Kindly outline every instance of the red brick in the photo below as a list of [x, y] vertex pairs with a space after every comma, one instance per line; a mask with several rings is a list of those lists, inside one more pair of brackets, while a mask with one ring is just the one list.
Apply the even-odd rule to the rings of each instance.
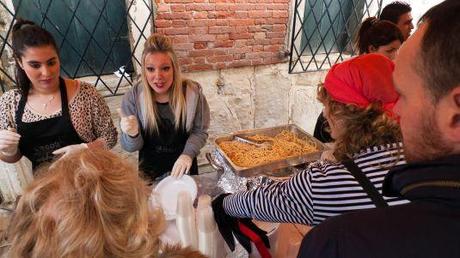
[[208, 17], [208, 12], [206, 11], [197, 11], [199, 12], [193, 11], [192, 13], [192, 17], [195, 19], [207, 19]]
[[253, 25], [255, 24], [253, 19], [234, 19], [229, 21], [231, 27], [232, 26], [238, 26], [249, 25]]
[[249, 60], [236, 60], [238, 61], [234, 61], [229, 64], [228, 67], [233, 68], [246, 66], [250, 66], [251, 65], [251, 61]]
[[195, 27], [199, 27], [208, 26], [208, 22], [210, 21], [207, 20], [193, 20], [188, 22], [188, 26]]
[[270, 44], [284, 44], [285, 42], [285, 38], [272, 38], [274, 39], [270, 39]]
[[223, 69], [227, 67], [227, 64], [225, 63], [217, 63], [212, 66], [216, 69]]
[[250, 18], [265, 18], [272, 17], [272, 15], [270, 11], [258, 10], [254, 10], [256, 11], [249, 11], [248, 14]]
[[269, 4], [271, 5], [267, 5], [267, 9], [270, 10], [288, 10], [289, 8], [289, 4]]
[[182, 57], [184, 58], [179, 58], [179, 62], [181, 65], [192, 64], [192, 60], [194, 59], [190, 58]]
[[201, 35], [208, 34], [208, 27], [190, 27], [188, 28], [189, 30], [189, 34], [192, 35]]
[[234, 17], [238, 19], [242, 19], [250, 17], [249, 16], [247, 11], [237, 11], [234, 13]]
[[214, 5], [206, 4], [191, 4], [184, 6], [186, 7], [186, 11], [211, 11], [215, 10], [215, 6]]
[[286, 25], [282, 25], [276, 24], [272, 26], [272, 31], [275, 32], [285, 32], [287, 30], [287, 26]]
[[186, 27], [182, 28], [167, 28], [163, 29], [163, 31], [165, 35], [185, 35], [189, 34], [188, 32], [188, 28], [184, 28]]
[[156, 20], [155, 23], [155, 27], [158, 28], [164, 28], [171, 27], [173, 25], [173, 21], [169, 20]]
[[231, 32], [234, 33], [247, 33], [248, 31], [248, 26], [233, 26]]
[[181, 4], [173, 4], [170, 6], [171, 10], [171, 11], [175, 12], [179, 12], [186, 11], [185, 5]]
[[228, 33], [232, 31], [232, 28], [228, 26], [212, 26], [214, 27], [209, 27], [209, 33], [212, 34], [221, 34]]
[[287, 18], [289, 16], [287, 11], [273, 11], [272, 17], [275, 18]]
[[205, 64], [206, 62], [206, 57], [194, 57], [193, 60], [193, 64]]
[[208, 49], [205, 49], [201, 50], [193, 50], [189, 52], [189, 56], [192, 57], [203, 57], [215, 55], [224, 55], [228, 52], [227, 51], [216, 49], [211, 49], [213, 50]]
[[185, 20], [173, 20], [172, 22], [172, 26], [175, 27], [183, 27], [187, 26], [187, 21]]
[[173, 37], [172, 38], [173, 44], [178, 43], [185, 43], [189, 42], [189, 39], [187, 35], [177, 35]]
[[178, 44], [174, 44], [173, 48], [176, 50], [192, 50], [194, 45], [193, 43], [176, 43]]
[[164, 0], [164, 3], [192, 3], [195, 1], [193, 0]]
[[229, 48], [234, 46], [234, 41], [230, 40], [225, 40], [227, 41], [216, 41], [214, 44], [215, 47], [222, 47]]
[[194, 45], [194, 49], [203, 49], [207, 48], [207, 43], [205, 42], [195, 42]]
[[199, 41], [215, 41], [216, 37], [215, 35], [211, 35], [207, 34], [209, 35], [190, 35], [189, 37], [192, 42]]
[[209, 64], [197, 64], [195, 65], [189, 65], [188, 68], [190, 71], [196, 71], [209, 70], [213, 68], [213, 66]]
[[218, 11], [233, 11], [237, 9], [235, 4], [216, 4], [215, 6], [215, 10]]
[[283, 32], [267, 32], [266, 35], [267, 33], [267, 38], [283, 38], [285, 37], [285, 33]]
[[289, 10], [292, 0], [155, 0], [158, 6], [155, 26], [158, 32], [171, 36], [182, 67], [184, 71], [195, 71], [268, 64], [281, 62], [285, 59], [279, 57], [281, 52], [286, 48], [286, 36], [288, 32], [287, 24], [289, 17]]
[[233, 55], [222, 55], [218, 56], [211, 56], [206, 58], [207, 62], [210, 63], [226, 62], [233, 61]]
[[282, 50], [282, 46], [280, 45], [267, 45], [269, 46], [264, 46], [263, 49], [265, 51], [274, 52], [278, 52]]
[[230, 35], [230, 39], [236, 40], [237, 39], [247, 39], [252, 38], [252, 34], [250, 33], [231, 33]]
[[170, 5], [164, 4], [159, 4], [157, 11], [158, 13], [163, 12], [170, 12]]

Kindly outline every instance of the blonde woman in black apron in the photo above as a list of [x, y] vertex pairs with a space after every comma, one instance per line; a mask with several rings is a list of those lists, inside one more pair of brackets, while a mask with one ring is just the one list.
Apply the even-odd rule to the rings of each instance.
[[61, 155], [65, 155], [76, 150], [90, 147], [103, 148], [112, 148], [116, 142], [117, 133], [110, 116], [110, 112], [104, 101], [91, 85], [75, 80], [63, 79], [60, 75], [60, 61], [56, 44], [50, 33], [32, 22], [19, 19], [13, 28], [13, 36], [12, 45], [16, 61], [16, 78], [19, 89], [14, 89], [7, 92], [0, 97], [0, 159], [6, 162], [13, 163], [18, 161], [22, 156], [26, 156], [32, 163], [34, 169], [39, 165]]
[[122, 133], [121, 140], [121, 145], [125, 150], [130, 152], [139, 151], [139, 167], [152, 181], [169, 173], [174, 176], [179, 177], [186, 173], [197, 174], [198, 170], [196, 158], [207, 139], [210, 117], [208, 104], [199, 84], [189, 80], [182, 79], [178, 62], [170, 40], [164, 36], [153, 35], [145, 41], [142, 59], [142, 80], [125, 94], [119, 112], [121, 119], [120, 125]]

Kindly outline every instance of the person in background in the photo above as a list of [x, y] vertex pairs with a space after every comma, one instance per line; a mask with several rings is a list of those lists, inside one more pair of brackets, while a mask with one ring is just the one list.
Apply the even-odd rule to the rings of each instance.
[[286, 181], [274, 183], [268, 186], [229, 195], [220, 195], [212, 203], [216, 221], [227, 242], [232, 241], [231, 234], [226, 233], [237, 218], [254, 218], [261, 221], [296, 223], [311, 225], [318, 225], [327, 218], [347, 212], [368, 208], [401, 204], [407, 201], [400, 198], [383, 198], [380, 193], [382, 180], [390, 168], [404, 164], [404, 158], [401, 151], [399, 126], [392, 111], [393, 106], [398, 96], [393, 85], [391, 75], [394, 65], [391, 60], [381, 54], [366, 54], [351, 59], [333, 66], [327, 74], [324, 84], [318, 87], [318, 99], [325, 105], [325, 117], [331, 126], [331, 136], [337, 141], [334, 153], [335, 161], [321, 160], [311, 163], [309, 167]]
[[376, 53], [384, 55], [393, 61], [395, 59], [397, 50], [399, 49], [404, 40], [403, 36], [399, 28], [391, 22], [380, 20], [374, 17], [369, 17], [361, 24], [356, 41], [356, 45], [359, 51], [359, 54]]
[[401, 31], [405, 40], [410, 36], [411, 32], [414, 28], [413, 21], [411, 14], [412, 9], [410, 5], [404, 2], [396, 1], [391, 3], [384, 7], [379, 17], [380, 21], [389, 21], [397, 25], [397, 26]]
[[168, 38], [160, 35], [151, 35], [145, 43], [142, 58], [142, 81], [135, 85], [123, 98], [120, 112], [121, 120], [120, 125], [122, 133], [121, 140], [121, 146], [128, 152], [139, 151], [139, 162], [140, 168], [150, 179], [154, 180], [170, 171], [173, 176], [179, 177], [185, 173], [198, 174], [198, 168], [196, 158], [207, 139], [210, 120], [209, 106], [199, 84], [193, 81], [182, 78], [178, 61], [171, 42]]
[[400, 96], [394, 110], [399, 116], [404, 145], [404, 150], [408, 164], [390, 171], [385, 178], [383, 189], [385, 196], [408, 198], [412, 203], [392, 207], [373, 209], [347, 214], [329, 219], [313, 229], [303, 240], [298, 257], [321, 258], [342, 257], [365, 258], [410, 257], [427, 258], [438, 257], [449, 258], [460, 257], [460, 248], [458, 234], [460, 230], [460, 79], [460, 2], [456, 0], [447, 0], [431, 8], [422, 18], [422, 23], [414, 34], [403, 44], [396, 59], [393, 77], [398, 92]]
[[[376, 53], [384, 55], [393, 60], [395, 58], [396, 54], [404, 39], [398, 27], [392, 23], [387, 21], [381, 21], [374, 17], [368, 17], [361, 25], [356, 40], [356, 44], [360, 55], [370, 53]], [[329, 126], [322, 112], [319, 116], [316, 123], [313, 136], [321, 141], [325, 143], [334, 142], [329, 131]]]
[[18, 87], [3, 94], [0, 98], [0, 160], [11, 163], [17, 162], [24, 154], [31, 161], [34, 169], [40, 164], [52, 160], [56, 155], [67, 154], [83, 148], [112, 148], [117, 142], [117, 133], [112, 121], [109, 109], [104, 100], [92, 85], [77, 80], [65, 79], [60, 76], [60, 61], [57, 46], [51, 34], [47, 31], [30, 21], [19, 19], [13, 27], [12, 38], [12, 46], [16, 64], [16, 78]]
[[205, 258], [198, 251], [176, 247], [162, 249], [159, 237], [163, 230], [165, 221], [162, 210], [148, 204], [150, 192], [146, 182], [140, 178], [136, 166], [107, 150], [99, 149], [85, 149], [72, 153], [49, 166], [42, 167], [38, 170], [37, 177], [26, 189], [17, 206], [8, 230], [9, 246], [6, 257], [118, 257], [122, 258], [161, 257], [188, 257]]

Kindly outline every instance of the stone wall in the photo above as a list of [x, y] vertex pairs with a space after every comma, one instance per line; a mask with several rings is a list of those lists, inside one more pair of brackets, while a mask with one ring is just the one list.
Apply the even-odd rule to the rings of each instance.
[[[316, 100], [316, 86], [324, 79], [325, 71], [292, 75], [288, 74], [288, 63], [279, 63], [281, 64], [255, 66], [213, 71], [194, 72], [186, 73], [185, 77], [195, 80], [201, 84], [210, 106], [211, 114], [210, 138], [208, 144], [201, 154], [212, 149], [212, 143], [216, 136], [238, 130], [268, 127], [292, 123], [296, 124], [308, 132], [312, 133], [318, 116], [322, 109], [322, 105]], [[205, 162], [201, 155], [200, 162]]]

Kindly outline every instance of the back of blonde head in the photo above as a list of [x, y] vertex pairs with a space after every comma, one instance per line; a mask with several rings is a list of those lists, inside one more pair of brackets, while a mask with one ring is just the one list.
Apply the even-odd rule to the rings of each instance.
[[169, 92], [169, 103], [173, 111], [175, 118], [175, 127], [177, 131], [181, 126], [185, 128], [186, 119], [185, 96], [182, 77], [177, 57], [173, 49], [171, 40], [164, 36], [157, 34], [153, 34], [145, 41], [142, 57], [142, 79], [145, 97], [144, 95], [145, 115], [144, 120], [147, 121], [147, 132], [158, 132], [158, 124], [159, 116], [155, 101], [155, 93], [150, 86], [145, 74], [145, 58], [148, 54], [161, 53], [168, 55], [171, 61], [173, 68], [173, 82]]
[[149, 192], [146, 184], [138, 175], [137, 168], [109, 151], [88, 149], [71, 155], [54, 163], [53, 167], [45, 168], [40, 171], [38, 176], [26, 190], [20, 201], [9, 230], [9, 238], [11, 245], [8, 257], [155, 257], [159, 248], [158, 236], [163, 228], [164, 220], [160, 210], [150, 210], [148, 203]]

